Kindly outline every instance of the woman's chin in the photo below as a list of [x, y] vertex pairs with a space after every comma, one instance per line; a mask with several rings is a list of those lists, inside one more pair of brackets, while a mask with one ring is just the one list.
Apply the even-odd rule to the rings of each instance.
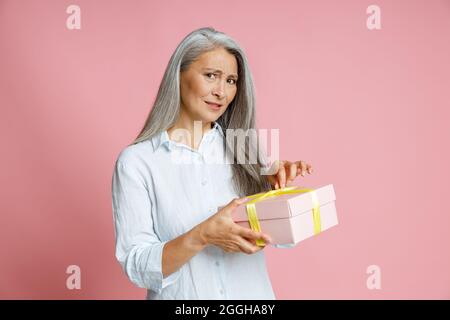
[[201, 116], [202, 122], [215, 122], [220, 117], [221, 113], [215, 113], [207, 112], [206, 114], [202, 114], [202, 118]]

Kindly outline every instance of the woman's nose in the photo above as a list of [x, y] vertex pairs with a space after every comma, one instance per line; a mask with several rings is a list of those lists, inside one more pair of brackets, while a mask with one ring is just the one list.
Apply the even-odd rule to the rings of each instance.
[[224, 81], [218, 81], [218, 82], [214, 89], [212, 93], [219, 98], [223, 98], [223, 97], [225, 93], [224, 85], [225, 85]]

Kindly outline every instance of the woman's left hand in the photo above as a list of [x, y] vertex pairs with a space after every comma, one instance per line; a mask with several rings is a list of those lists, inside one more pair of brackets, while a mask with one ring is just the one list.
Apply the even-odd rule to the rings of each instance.
[[275, 171], [276, 173], [268, 177], [271, 184], [274, 189], [284, 188], [298, 176], [300, 175], [305, 176], [307, 173], [310, 174], [313, 172], [311, 165], [303, 161], [299, 160], [300, 161], [291, 162], [287, 160], [280, 160], [274, 163], [275, 167]]

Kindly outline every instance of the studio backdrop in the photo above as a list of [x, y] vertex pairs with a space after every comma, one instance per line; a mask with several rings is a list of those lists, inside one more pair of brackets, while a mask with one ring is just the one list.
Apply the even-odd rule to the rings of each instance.
[[295, 179], [295, 185], [313, 188], [330, 184], [334, 185], [339, 225], [288, 249], [264, 248], [273, 289], [278, 299], [375, 299], [450, 298], [450, 207], [449, 203], [450, 71], [450, 0], [418, 1], [322, 1], [105, 1], [0, 0], [0, 182], [0, 299], [144, 299], [146, 290], [135, 287], [127, 278], [113, 254], [115, 243], [111, 201], [111, 179], [117, 154], [134, 140], [144, 125], [170, 57], [179, 42], [194, 29], [210, 26], [233, 37], [245, 50], [254, 80], [256, 95], [257, 127], [279, 131], [279, 159], [303, 159], [314, 166], [314, 174]]

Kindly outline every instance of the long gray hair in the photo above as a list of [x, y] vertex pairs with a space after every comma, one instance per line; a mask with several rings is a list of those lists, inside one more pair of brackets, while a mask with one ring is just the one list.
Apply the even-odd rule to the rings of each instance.
[[[245, 143], [235, 152], [234, 143], [230, 143], [230, 139], [227, 139], [227, 129], [241, 129], [245, 132], [251, 131], [256, 133], [255, 122], [255, 98], [253, 82], [245, 54], [239, 45], [227, 35], [212, 28], [200, 28], [187, 35], [178, 46], [172, 56], [166, 69], [153, 106], [142, 130], [132, 144], [138, 143], [148, 139], [172, 127], [178, 118], [180, 106], [180, 73], [187, 69], [192, 62], [203, 53], [219, 48], [223, 48], [235, 56], [238, 66], [237, 92], [234, 98], [217, 122], [222, 128], [225, 136], [224, 145], [227, 154], [232, 154], [233, 185], [237, 194], [241, 197], [272, 189], [266, 175], [261, 174], [261, 168], [266, 168], [268, 164], [265, 154], [257, 145], [257, 139], [245, 139]], [[245, 161], [237, 161], [236, 157], [239, 152], [245, 156]], [[250, 154], [256, 155], [256, 161], [248, 161]]]

